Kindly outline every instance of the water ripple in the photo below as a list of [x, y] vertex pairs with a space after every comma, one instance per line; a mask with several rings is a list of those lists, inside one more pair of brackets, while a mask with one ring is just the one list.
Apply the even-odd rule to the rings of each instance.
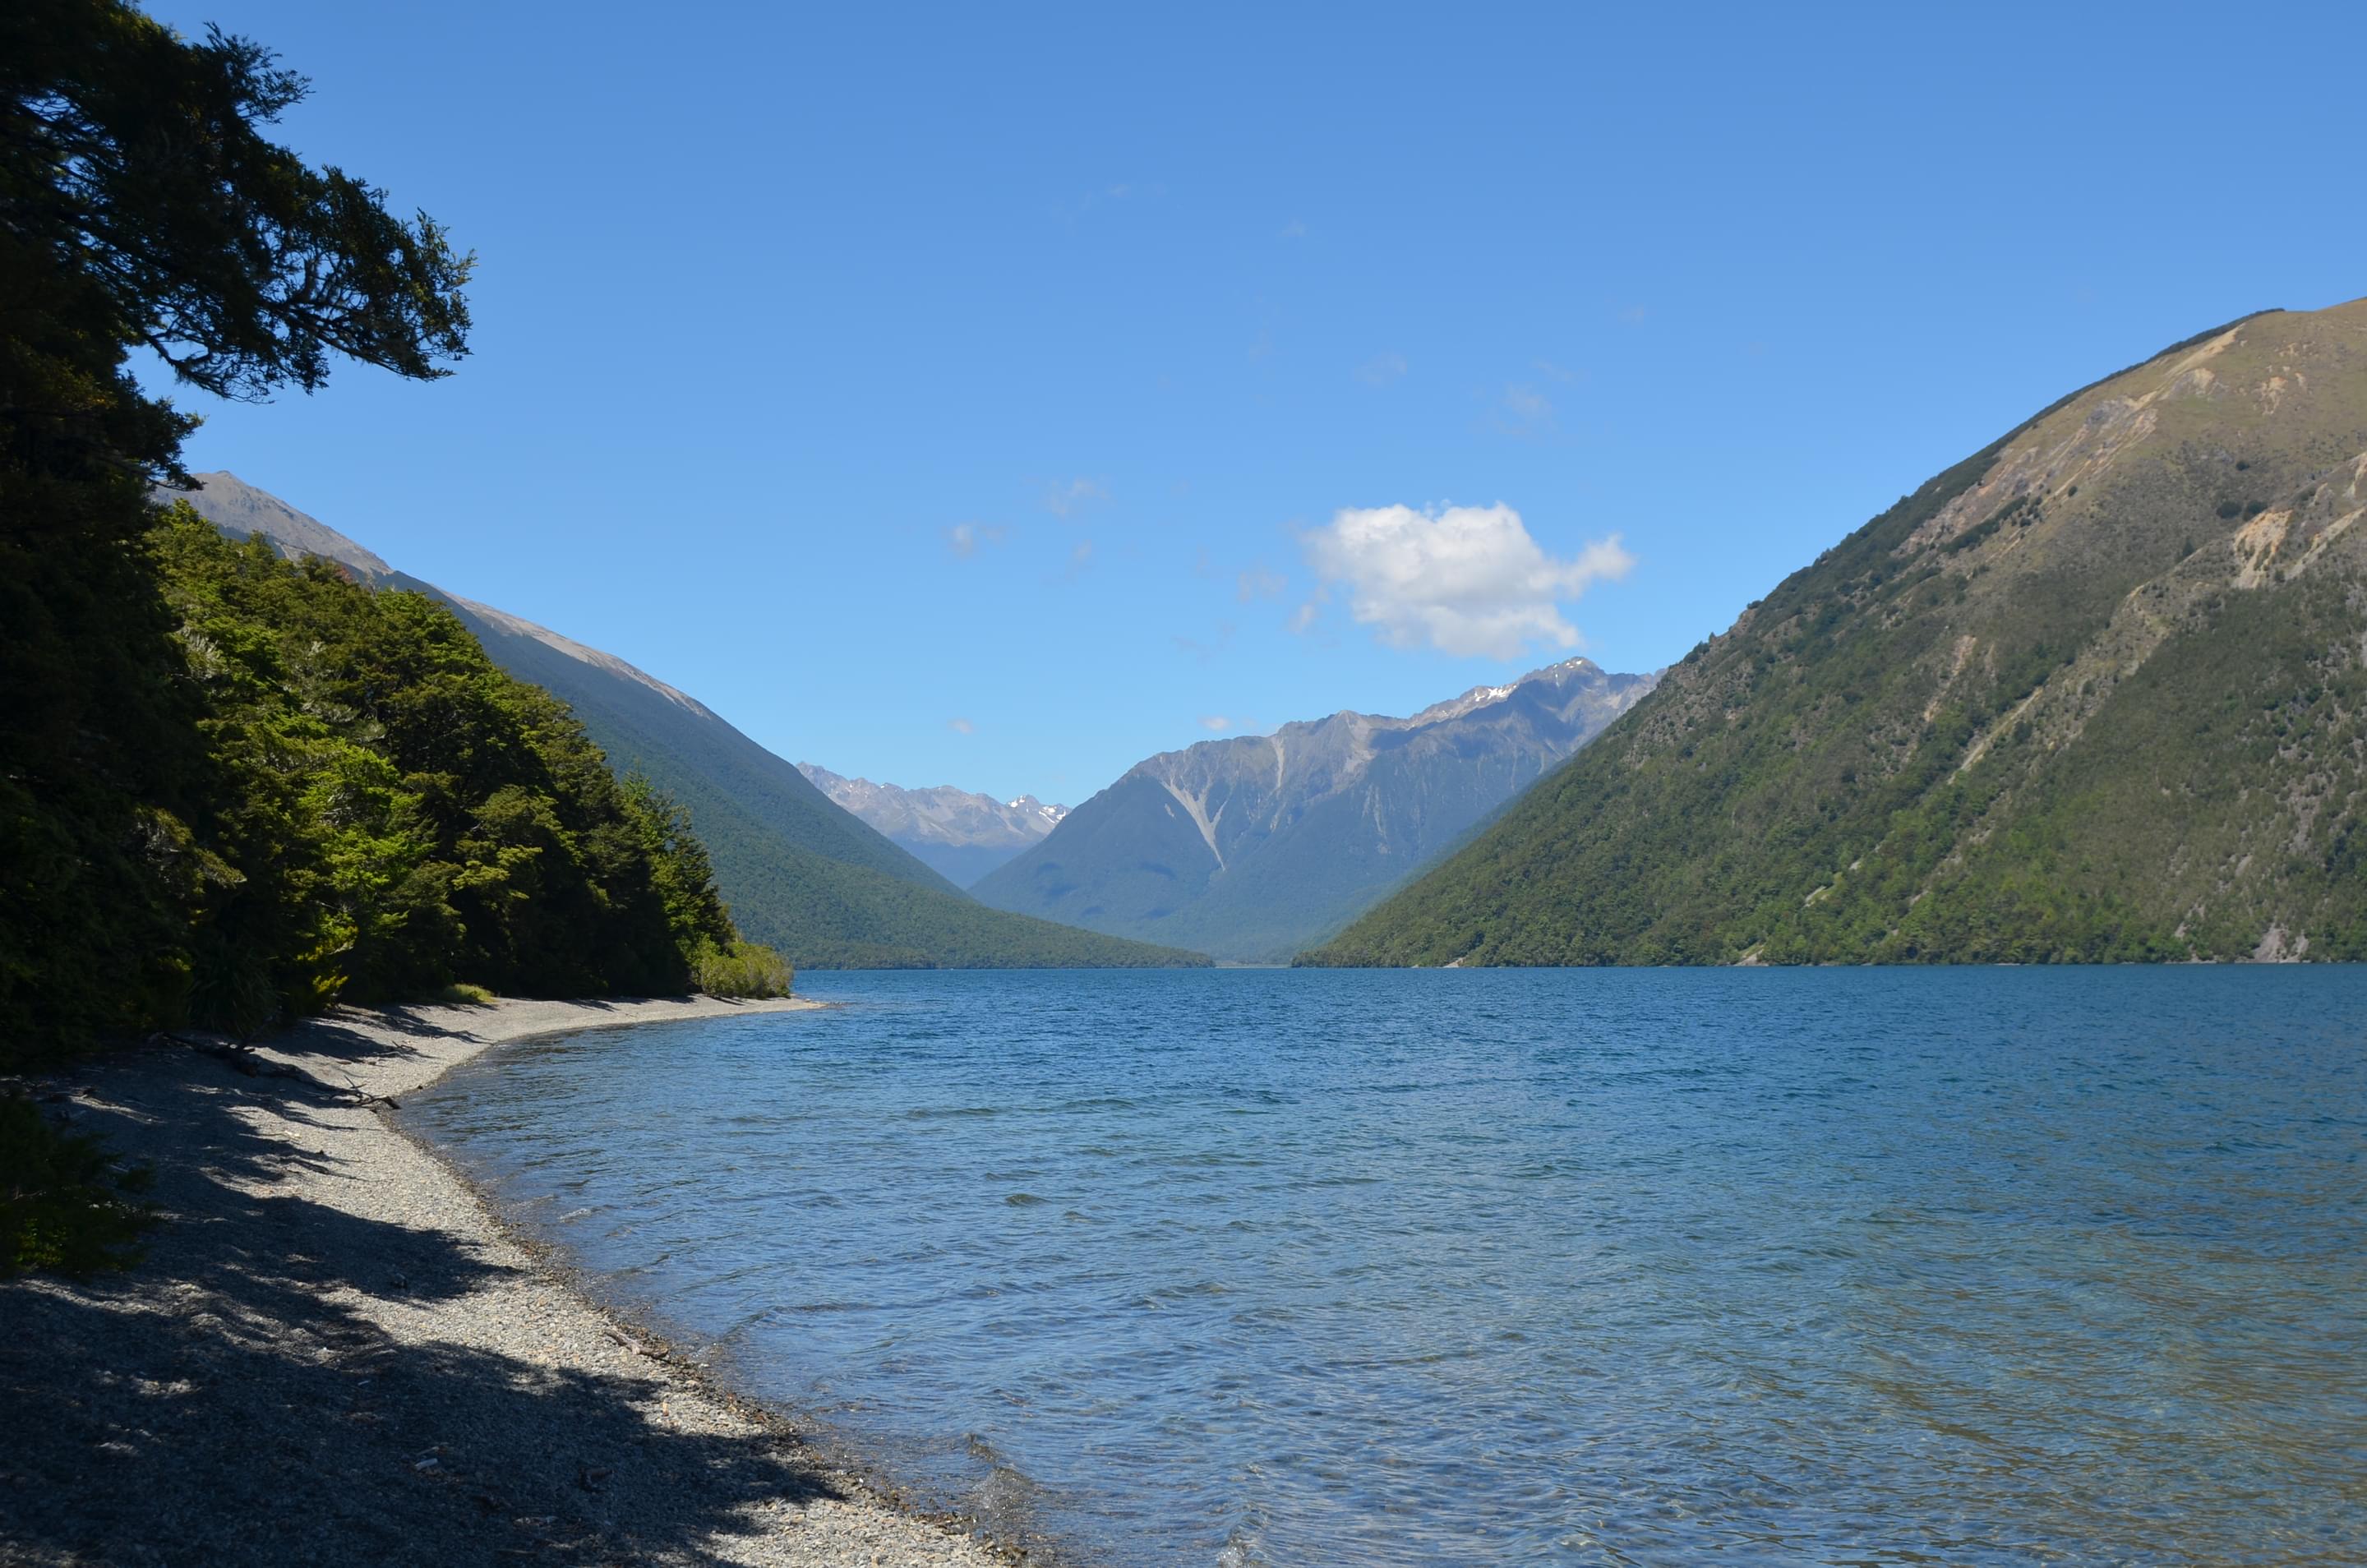
[[860, 1450], [945, 1495], [1040, 1535], [1036, 1559], [1221, 1565], [1571, 1563], [2355, 1564], [2367, 1553], [2367, 975], [2352, 969], [885, 975], [805, 976], [844, 1010], [594, 1032], [500, 1052], [409, 1102], [406, 1114], [621, 1294], [721, 1345], [758, 1391], [825, 1413]]

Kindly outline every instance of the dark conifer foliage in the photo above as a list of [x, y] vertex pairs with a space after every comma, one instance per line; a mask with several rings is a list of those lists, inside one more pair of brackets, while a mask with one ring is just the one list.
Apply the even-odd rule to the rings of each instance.
[[473, 264], [425, 213], [406, 221], [387, 211], [384, 193], [333, 167], [314, 170], [261, 130], [307, 95], [307, 83], [258, 44], [210, 28], [203, 41], [188, 42], [116, 0], [17, 0], [0, 21], [0, 156], [11, 240], [71, 298], [84, 328], [155, 350], [186, 381], [219, 395], [255, 399], [289, 383], [309, 391], [323, 384], [337, 354], [423, 379], [448, 373], [447, 362], [465, 354], [469, 315], [461, 291]]
[[219, 796], [185, 852], [195, 890], [191, 1006], [202, 1020], [237, 1030], [334, 998], [387, 1000], [463, 980], [517, 994], [675, 993], [689, 987], [695, 962], [735, 939], [702, 851], [662, 796], [620, 784], [563, 704], [503, 672], [452, 615], [418, 593], [369, 591], [318, 559], [292, 565], [259, 541], [236, 546], [182, 507], [158, 537], [164, 591], [180, 621], [178, 638], [207, 716], [200, 721]]
[[451, 615], [415, 594], [374, 594], [325, 570], [227, 545], [190, 515], [169, 519], [148, 493], [182, 478], [179, 444], [197, 422], [136, 385], [126, 355], [144, 345], [192, 386], [236, 399], [320, 386], [339, 354], [410, 378], [436, 378], [466, 351], [468, 257], [427, 218], [391, 215], [382, 193], [335, 169], [311, 169], [264, 131], [306, 88], [259, 45], [216, 32], [188, 42], [115, 0], [22, 0], [0, 10], [0, 1066], [74, 1050], [102, 1032], [195, 1018], [243, 1032], [338, 998], [391, 998], [451, 979], [540, 993], [684, 989], [699, 972], [776, 977], [741, 951], [697, 846], [663, 800], [618, 784], [561, 704], [501, 673]]

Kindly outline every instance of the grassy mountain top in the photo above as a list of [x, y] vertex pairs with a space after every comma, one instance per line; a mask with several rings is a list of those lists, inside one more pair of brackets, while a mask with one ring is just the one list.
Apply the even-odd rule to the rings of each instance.
[[1484, 835], [1304, 961], [1334, 964], [1525, 964], [2367, 957], [2367, 829], [2360, 828], [2367, 751], [2367, 300], [2315, 312], [2266, 312], [2198, 337], [2063, 400], [1908, 495], [1819, 557], [1669, 671], [1657, 691]]

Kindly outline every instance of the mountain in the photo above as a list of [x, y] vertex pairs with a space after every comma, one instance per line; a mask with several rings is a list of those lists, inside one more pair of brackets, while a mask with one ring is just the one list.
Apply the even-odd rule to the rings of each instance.
[[968, 886], [1040, 840], [1068, 814], [1068, 807], [1046, 804], [1028, 795], [1010, 801], [946, 785], [914, 790], [842, 775], [814, 764], [800, 762], [798, 770], [829, 798], [957, 886]]
[[174, 491], [160, 492], [160, 500], [186, 499], [223, 535], [240, 541], [260, 534], [283, 555], [321, 557], [343, 564], [364, 583], [375, 583], [396, 575], [390, 564], [352, 540], [300, 512], [277, 497], [244, 483], [227, 472], [193, 475], [202, 488], [195, 494]]
[[1654, 677], [1609, 673], [1580, 658], [1534, 672], [1509, 685], [1478, 688], [1404, 719], [1349, 713], [1285, 726], [1272, 736], [1228, 738], [1151, 757], [1067, 816], [1042, 842], [974, 885], [982, 902], [1140, 940], [1184, 943], [1224, 958], [1276, 961], [1336, 930], [1388, 888], [1566, 758], [1651, 688]]
[[459, 597], [399, 571], [342, 535], [227, 473], [198, 474], [200, 489], [179, 495], [228, 535], [263, 534], [289, 554], [315, 554], [338, 561], [366, 582], [422, 592], [454, 610], [508, 673], [548, 690], [567, 703], [619, 773], [639, 773], [686, 807], [742, 934], [777, 948], [800, 968], [1139, 966], [1204, 963], [1198, 955], [1162, 950], [985, 908], [829, 799], [793, 766], [753, 742], [696, 699], [617, 658], [490, 606]]
[[1850, 535], [1672, 668], [1653, 694], [1475, 840], [1308, 958], [1340, 964], [2367, 958], [2367, 300], [2315, 312], [2266, 311], [2201, 336], [2057, 402]]

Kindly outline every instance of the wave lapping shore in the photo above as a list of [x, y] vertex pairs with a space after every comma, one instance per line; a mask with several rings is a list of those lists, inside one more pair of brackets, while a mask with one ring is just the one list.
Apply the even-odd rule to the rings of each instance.
[[28, 1277], [0, 1287], [0, 1561], [30, 1564], [674, 1563], [984, 1567], [1001, 1559], [956, 1523], [916, 1517], [818, 1458], [780, 1418], [744, 1404], [583, 1299], [504, 1231], [467, 1183], [384, 1120], [385, 1106], [495, 1043], [557, 1031], [820, 1005], [696, 999], [338, 1010], [249, 1052], [214, 1055], [162, 1044], [85, 1066], [55, 1085], [70, 1092], [74, 1123], [155, 1168], [162, 1221], [136, 1269], [79, 1283]]

